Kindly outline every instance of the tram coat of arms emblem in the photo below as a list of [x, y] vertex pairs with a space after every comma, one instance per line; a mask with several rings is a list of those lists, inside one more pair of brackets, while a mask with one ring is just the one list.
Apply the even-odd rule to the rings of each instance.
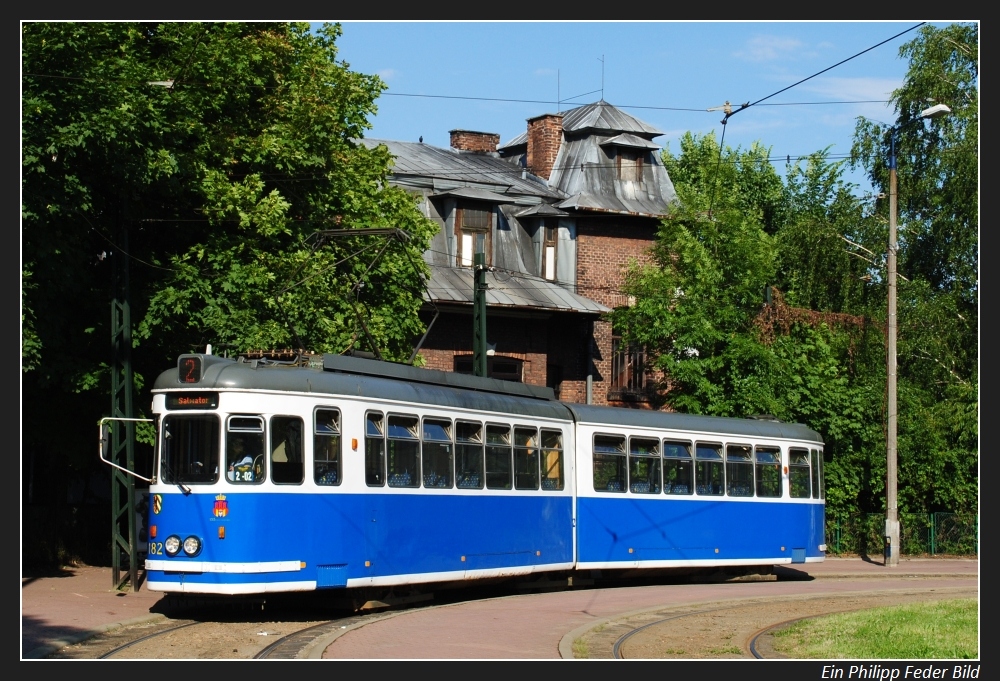
[[226, 517], [228, 513], [228, 503], [225, 495], [221, 494], [216, 496], [214, 504], [214, 516], [218, 518]]
[[159, 514], [162, 509], [162, 496], [159, 494], [153, 494], [153, 500], [152, 509], [154, 514]]

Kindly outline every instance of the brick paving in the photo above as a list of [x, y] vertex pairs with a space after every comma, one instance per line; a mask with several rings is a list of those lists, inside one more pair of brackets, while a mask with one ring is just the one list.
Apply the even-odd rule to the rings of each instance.
[[43, 576], [22, 576], [21, 611], [22, 659], [40, 658], [58, 649], [122, 625], [163, 618], [152, 609], [162, 599], [162, 594], [140, 587], [139, 591], [119, 591], [114, 588], [111, 568], [91, 567], [68, 567], [57, 573]]

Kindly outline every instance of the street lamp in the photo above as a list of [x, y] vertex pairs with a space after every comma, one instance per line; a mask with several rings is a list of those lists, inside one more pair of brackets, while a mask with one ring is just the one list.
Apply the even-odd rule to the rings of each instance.
[[889, 567], [899, 566], [900, 530], [898, 516], [897, 487], [897, 384], [896, 365], [897, 307], [896, 288], [897, 266], [897, 179], [895, 146], [896, 134], [906, 126], [924, 119], [940, 117], [951, 112], [950, 108], [942, 103], [923, 110], [916, 118], [890, 129], [889, 190], [888, 291], [887, 346], [887, 471], [885, 537], [886, 541], [885, 566]]

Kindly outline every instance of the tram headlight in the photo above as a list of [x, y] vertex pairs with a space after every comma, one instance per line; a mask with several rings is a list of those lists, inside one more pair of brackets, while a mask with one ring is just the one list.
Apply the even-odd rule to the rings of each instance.
[[180, 551], [181, 543], [179, 536], [175, 535], [171, 535], [166, 538], [164, 542], [164, 549], [168, 555], [175, 556]]
[[194, 556], [198, 554], [202, 547], [202, 543], [200, 539], [194, 536], [188, 536], [183, 543], [183, 551], [189, 556]]

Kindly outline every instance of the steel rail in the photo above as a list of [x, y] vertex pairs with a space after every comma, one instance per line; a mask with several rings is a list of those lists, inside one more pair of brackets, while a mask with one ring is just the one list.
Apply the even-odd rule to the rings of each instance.
[[119, 652], [143, 642], [157, 637], [163, 635], [198, 624], [203, 622], [192, 621], [150, 634], [121, 645], [99, 656], [97, 659], [107, 659]]

